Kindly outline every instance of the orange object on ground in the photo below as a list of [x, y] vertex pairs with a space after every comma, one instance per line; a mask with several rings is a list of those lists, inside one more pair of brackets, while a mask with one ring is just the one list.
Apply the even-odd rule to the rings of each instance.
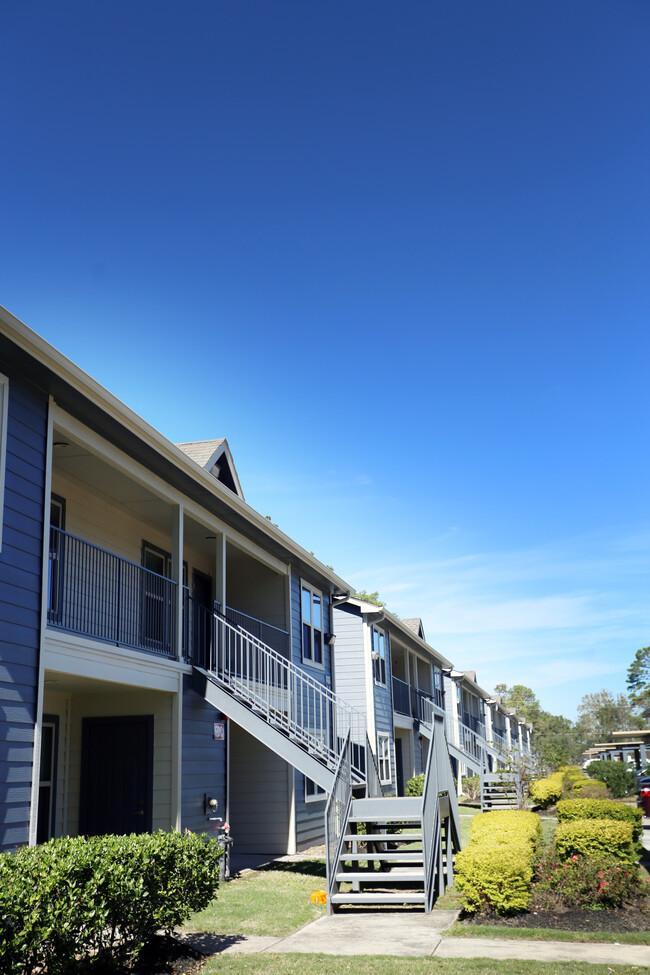
[[325, 904], [327, 900], [327, 895], [326, 891], [320, 890], [311, 893], [311, 901], [320, 904]]

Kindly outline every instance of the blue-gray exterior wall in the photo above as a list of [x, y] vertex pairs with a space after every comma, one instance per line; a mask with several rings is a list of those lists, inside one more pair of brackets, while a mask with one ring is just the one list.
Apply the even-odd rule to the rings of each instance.
[[337, 694], [349, 704], [366, 715], [367, 709], [363, 629], [364, 623], [359, 608], [343, 604], [334, 608], [333, 613], [334, 630], [336, 637], [334, 648], [335, 689]]
[[[191, 677], [184, 676], [182, 723], [182, 771], [181, 794], [181, 821], [183, 830], [187, 828], [195, 832], [209, 832], [215, 828], [215, 823], [208, 820], [204, 810], [204, 794], [217, 798], [218, 802], [217, 816], [226, 819], [226, 744], [222, 741], [215, 741], [213, 735], [214, 722], [219, 721], [221, 717], [220, 713], [191, 688]], [[226, 735], [231, 731], [227, 726]]]
[[396, 765], [395, 758], [393, 712], [392, 691], [392, 679], [390, 645], [390, 634], [385, 630], [386, 646], [386, 687], [373, 680], [374, 688], [375, 735], [386, 734], [390, 736], [391, 760], [391, 777], [390, 784], [384, 784], [384, 791], [396, 793]]
[[[296, 840], [297, 849], [304, 849], [324, 842], [324, 801], [305, 803], [305, 777], [296, 769], [294, 773]], [[325, 645], [323, 649], [323, 668], [313, 667], [302, 660], [301, 577], [292, 571], [291, 578], [291, 611], [292, 661], [306, 671], [316, 680], [324, 684], [333, 684], [332, 671], [332, 655], [330, 645]], [[329, 594], [323, 593], [323, 611], [324, 629], [327, 633], [331, 633], [331, 610]], [[312, 583], [315, 589], [320, 589], [316, 583]], [[309, 578], [304, 578], [304, 582], [310, 583]]]
[[8, 371], [9, 389], [5, 486], [3, 513], [2, 548], [0, 552], [0, 851], [28, 843], [33, 761], [34, 728], [36, 719], [40, 623], [44, 498], [47, 426], [47, 398], [19, 376]]

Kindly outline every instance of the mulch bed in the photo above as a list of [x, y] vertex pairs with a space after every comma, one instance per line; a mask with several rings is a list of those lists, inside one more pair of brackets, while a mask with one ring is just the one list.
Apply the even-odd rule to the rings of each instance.
[[592, 910], [574, 909], [561, 912], [544, 910], [527, 912], [507, 917], [501, 916], [491, 912], [477, 915], [462, 915], [460, 920], [467, 924], [492, 925], [503, 927], [520, 928], [539, 928], [585, 932], [633, 932], [650, 930], [650, 917], [646, 912], [633, 907], [624, 909], [612, 910]]
[[133, 968], [123, 971], [129, 975], [198, 975], [207, 960], [207, 956], [191, 947], [173, 938], [158, 936], [153, 943], [143, 950], [137, 963]]

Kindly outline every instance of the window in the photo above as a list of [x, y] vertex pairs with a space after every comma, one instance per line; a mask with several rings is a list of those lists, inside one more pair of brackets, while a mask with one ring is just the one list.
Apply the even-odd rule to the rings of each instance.
[[375, 682], [382, 685], [386, 686], [386, 638], [383, 630], [373, 626], [371, 627], [372, 645], [373, 675]]
[[58, 744], [58, 716], [43, 715], [41, 738], [41, 749], [39, 783], [37, 827], [37, 844], [44, 843], [54, 835], [55, 795], [56, 770], [57, 766], [56, 756]]
[[0, 551], [2, 547], [2, 533], [5, 479], [6, 459], [7, 423], [9, 399], [9, 382], [6, 376], [0, 374]]
[[312, 780], [306, 777], [304, 778], [305, 786], [305, 802], [310, 802], [321, 801], [326, 798], [326, 791]]
[[378, 734], [377, 738], [378, 744], [378, 771], [381, 784], [387, 784], [391, 782], [391, 764], [390, 735]]
[[308, 661], [318, 666], [323, 666], [323, 598], [321, 593], [302, 582], [301, 591], [302, 646], [303, 660]]

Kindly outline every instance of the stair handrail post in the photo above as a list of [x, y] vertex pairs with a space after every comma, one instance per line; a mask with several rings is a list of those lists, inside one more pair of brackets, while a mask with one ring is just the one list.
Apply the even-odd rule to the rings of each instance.
[[376, 756], [371, 747], [370, 740], [366, 732], [366, 798], [373, 798], [384, 797], [384, 792], [380, 778], [376, 760]]
[[337, 765], [331, 791], [325, 808], [325, 827], [327, 907], [329, 915], [333, 912], [332, 897], [336, 888], [336, 876], [352, 802], [351, 734], [348, 729]]

